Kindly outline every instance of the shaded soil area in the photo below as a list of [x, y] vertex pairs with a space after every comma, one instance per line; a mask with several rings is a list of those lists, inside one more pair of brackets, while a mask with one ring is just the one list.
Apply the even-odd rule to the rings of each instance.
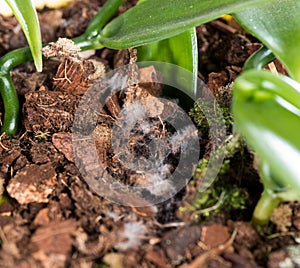
[[[147, 195], [171, 197], [164, 202], [152, 205], [143, 200], [144, 207], [122, 206], [103, 198], [88, 186], [74, 162], [90, 152], [73, 152], [72, 135], [75, 113], [83, 94], [95, 83], [105, 70], [114, 69], [130, 62], [134, 68], [130, 71], [133, 81], [137, 76], [160, 77], [154, 68], [137, 69], [135, 51], [116, 51], [105, 48], [87, 55], [66, 55], [58, 59], [45, 59], [43, 73], [36, 73], [32, 63], [23, 64], [13, 70], [12, 77], [21, 102], [22, 112], [20, 130], [16, 138], [10, 139], [0, 136], [0, 188], [2, 196], [0, 207], [0, 267], [161, 267], [296, 267], [300, 266], [299, 257], [300, 207], [298, 203], [281, 205], [275, 212], [269, 225], [264, 227], [256, 227], [251, 224], [251, 216], [262, 189], [254, 157], [240, 137], [232, 134], [232, 116], [230, 112], [231, 94], [231, 84], [240, 72], [245, 61], [261, 45], [234, 22], [221, 19], [197, 27], [199, 55], [199, 76], [207, 85], [201, 93], [203, 97], [201, 105], [205, 105], [205, 97], [211, 91], [218, 102], [226, 122], [227, 140], [223, 164], [213, 184], [204, 191], [199, 190], [210, 153], [214, 149], [210, 139], [208, 124], [198, 106], [191, 107], [189, 113], [199, 131], [200, 157], [196, 172], [185, 188], [174, 195], [167, 180]], [[171, 173], [176, 169], [182, 152], [175, 142], [179, 138], [189, 144], [192, 136], [188, 129], [178, 138], [173, 128], [164, 121], [164, 115], [172, 113], [173, 106], [154, 99], [161, 95], [162, 88], [154, 79], [152, 83], [128, 85], [125, 91], [112, 96], [103, 109], [97, 112], [96, 127], [88, 134], [93, 136], [97, 154], [107, 172], [114, 175], [118, 182], [128, 186], [134, 185], [145, 186], [148, 180], [161, 179], [165, 173]], [[135, 116], [127, 107], [137, 100], [147, 100], [150, 107], [150, 119], [141, 120], [130, 132], [129, 151], [135, 158], [149, 160], [151, 140], [159, 140], [170, 147], [171, 152], [167, 160], [158, 159], [150, 173], [132, 172], [121, 164], [131, 156], [114, 153], [111, 138], [112, 127], [123, 106], [130, 122], [130, 115]], [[55, 10], [44, 9], [39, 13], [44, 43], [57, 41], [59, 37], [71, 38], [84, 32], [89, 20], [95, 15], [103, 1], [76, 1], [66, 8]], [[25, 45], [26, 41], [15, 18], [0, 18], [0, 54]], [[129, 0], [119, 9], [120, 13], [130, 7], [134, 2]], [[280, 63], [276, 62], [278, 71], [283, 72]], [[119, 200], [129, 197], [125, 191]], [[0, 112], [3, 117], [3, 106], [1, 102]], [[183, 180], [190, 180], [183, 175]]]

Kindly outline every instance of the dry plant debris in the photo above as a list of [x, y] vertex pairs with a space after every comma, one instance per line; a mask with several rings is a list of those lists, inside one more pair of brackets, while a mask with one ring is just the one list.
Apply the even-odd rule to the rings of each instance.
[[274, 210], [271, 216], [271, 220], [275, 225], [276, 223], [277, 229], [281, 232], [287, 232], [289, 227], [291, 227], [292, 223], [292, 210], [289, 204], [283, 204]]

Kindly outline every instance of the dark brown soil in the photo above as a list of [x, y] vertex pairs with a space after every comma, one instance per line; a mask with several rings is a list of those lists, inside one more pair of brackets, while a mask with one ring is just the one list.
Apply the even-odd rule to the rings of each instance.
[[[12, 76], [22, 104], [22, 122], [18, 136], [10, 140], [2, 136], [0, 142], [0, 189], [3, 194], [0, 207], [0, 267], [164, 267], [299, 267], [299, 254], [300, 208], [298, 204], [283, 204], [276, 212], [268, 226], [259, 228], [251, 225], [251, 215], [262, 190], [253, 162], [253, 156], [240, 139], [234, 144], [238, 146], [227, 154], [225, 160], [228, 165], [207, 193], [208, 200], [201, 203], [205, 196], [199, 194], [197, 186], [201, 183], [201, 172], [200, 167], [187, 187], [164, 203], [145, 207], [124, 207], [111, 202], [95, 194], [88, 186], [75, 165], [72, 147], [72, 127], [75, 111], [82, 94], [92, 85], [93, 81], [89, 75], [96, 71], [84, 59], [83, 69], [68, 59], [63, 61], [45, 60], [43, 73], [36, 73], [32, 63], [25, 63], [13, 70]], [[197, 27], [199, 54], [199, 76], [225, 108], [230, 109], [230, 84], [242, 70], [243, 63], [261, 44], [247, 34], [233, 21], [219, 20]], [[54, 42], [60, 37], [73, 37], [83, 33], [88, 22], [95, 14], [103, 1], [85, 0], [76, 2], [61, 10], [42, 10], [39, 14], [44, 42]], [[133, 96], [126, 94], [120, 98], [112, 99], [100, 116], [95, 134], [98, 155], [109, 170], [121, 178], [126, 177], [125, 184], [141, 183], [139, 177], [124, 170], [117, 159], [112, 156], [109, 138], [112, 122], [117, 116], [118, 110], [123, 103], [130, 102]], [[0, 17], [0, 54], [25, 45], [26, 41], [15, 19]], [[103, 48], [91, 57], [107, 67], [113, 68], [128, 62], [131, 54], [127, 51], [119, 52]], [[151, 122], [156, 136], [167, 142], [174, 130], [157, 119]], [[132, 139], [132, 151], [138, 155], [147, 155], [147, 148], [143, 144], [145, 138], [152, 138], [136, 131]], [[206, 157], [212, 148], [205, 129], [198, 126], [203, 135], [200, 144], [205, 148], [200, 157]], [[147, 93], [141, 93], [138, 88], [133, 89], [136, 99], [141, 94], [148, 97], [159, 94], [160, 88], [155, 85], [146, 85]], [[180, 152], [175, 150], [168, 163], [171, 169], [176, 166]], [[119, 11], [123, 12], [134, 2], [129, 0]], [[224, 204], [216, 205], [225, 192]], [[71, 83], [64, 81], [65, 68]], [[227, 132], [231, 133], [231, 126], [229, 122]], [[142, 70], [145, 76], [150, 70]], [[275, 63], [281, 72], [280, 63]], [[70, 73], [75, 68], [75, 77]], [[3, 107], [1, 103], [0, 113], [3, 114]]]

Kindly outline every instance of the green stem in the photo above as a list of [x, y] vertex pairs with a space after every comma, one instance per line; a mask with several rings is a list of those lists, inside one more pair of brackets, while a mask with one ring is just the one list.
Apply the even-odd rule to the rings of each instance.
[[87, 50], [96, 49], [100, 49], [104, 47], [101, 43], [99, 39], [101, 32], [101, 31], [104, 26], [108, 21], [117, 11], [120, 6], [123, 2], [125, 0], [109, 0], [102, 6], [100, 10], [91, 20], [84, 34], [73, 39], [72, 39], [76, 45], [80, 47], [82, 51]]
[[26, 61], [31, 61], [33, 60], [31, 52], [29, 48], [21, 48], [8, 53], [0, 59], [0, 92], [4, 105], [5, 113], [3, 121], [3, 124], [1, 128], [1, 132], [5, 132], [9, 136], [14, 136], [17, 132], [19, 117], [19, 102], [16, 90], [15, 89], [12, 80], [10, 76], [10, 71], [16, 66]]
[[83, 35], [73, 38], [72, 40], [79, 48], [80, 46], [81, 51], [92, 50], [101, 49], [105, 47], [100, 43], [98, 38], [96, 37], [91, 39], [87, 39], [87, 38], [84, 33]]
[[260, 198], [260, 199], [255, 208], [252, 219], [252, 222], [259, 225], [265, 225], [268, 223], [272, 213], [274, 209], [278, 206], [281, 201], [281, 199], [273, 192], [269, 190], [264, 190]]
[[262, 46], [262, 47], [250, 56], [245, 63], [243, 69], [244, 71], [249, 70], [253, 70], [253, 69], [257, 70], [261, 70], [263, 68], [268, 64], [271, 62], [276, 58], [272, 51], [265, 46]]
[[1, 75], [0, 78], [0, 92], [4, 105], [4, 107], [5, 111], [3, 124], [1, 128], [1, 132], [5, 132], [8, 136], [12, 136], [16, 134], [18, 126], [19, 118], [19, 102], [18, 98], [17, 93], [12, 82], [12, 80], [9, 73], [6, 75]]
[[120, 7], [124, 0], [108, 0], [101, 8], [99, 12], [92, 18], [86, 30], [84, 35], [89, 39], [92, 38], [99, 36], [102, 29], [109, 20], [117, 11], [119, 7]]
[[0, 60], [0, 75], [5, 75], [9, 73], [13, 68], [22, 63], [27, 61], [31, 61], [33, 60], [31, 52], [28, 46], [27, 48], [22, 48], [14, 50], [4, 55]]

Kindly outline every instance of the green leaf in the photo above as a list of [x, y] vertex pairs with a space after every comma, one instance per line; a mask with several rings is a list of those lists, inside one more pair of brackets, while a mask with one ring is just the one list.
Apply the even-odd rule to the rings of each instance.
[[187, 90], [192, 96], [196, 95], [197, 86], [198, 68], [198, 52], [196, 32], [195, 29], [191, 29], [176, 36], [163, 40], [151, 43], [147, 45], [142, 46], [138, 48], [138, 61], [158, 61], [171, 63], [181, 67], [193, 73], [193, 79], [190, 81], [186, 81], [182, 82], [180, 79], [180, 74], [170, 74], [176, 79], [178, 84], [182, 86], [182, 88], [187, 88]]
[[299, 137], [300, 129], [300, 85], [293, 80], [287, 77], [273, 74], [267, 71], [260, 71], [252, 70], [245, 72], [235, 80], [233, 88], [234, 97], [233, 106], [233, 111], [235, 118], [235, 122], [237, 127], [245, 137], [247, 141], [255, 150], [258, 154], [263, 164], [269, 170], [262, 172], [268, 177], [272, 177], [271, 183], [266, 181], [265, 187], [271, 187], [273, 191], [278, 190], [287, 189], [279, 196], [283, 199], [288, 200], [300, 197], [300, 177], [299, 173], [300, 153], [300, 141]]
[[232, 13], [250, 6], [272, 1], [274, 0], [201, 0], [174, 0], [170, 1], [164, 0], [143, 1], [143, 2], [130, 9], [107, 25], [101, 32], [100, 41], [106, 47], [117, 49], [132, 47], [172, 37], [201, 24], [217, 18], [227, 13]]
[[235, 13], [234, 16], [242, 26], [261, 41], [272, 50], [272, 51], [285, 66], [291, 76], [299, 82], [300, 82], [300, 55], [299, 51], [300, 45], [300, 21], [299, 17], [300, 11], [300, 1], [290, 0], [277, 0], [262, 5], [241, 10]]
[[36, 11], [31, 1], [32, 0], [5, 0], [12, 10], [15, 16], [20, 24], [28, 42], [34, 61], [37, 70], [40, 71], [42, 70], [42, 55], [41, 51], [42, 45], [39, 23]]

